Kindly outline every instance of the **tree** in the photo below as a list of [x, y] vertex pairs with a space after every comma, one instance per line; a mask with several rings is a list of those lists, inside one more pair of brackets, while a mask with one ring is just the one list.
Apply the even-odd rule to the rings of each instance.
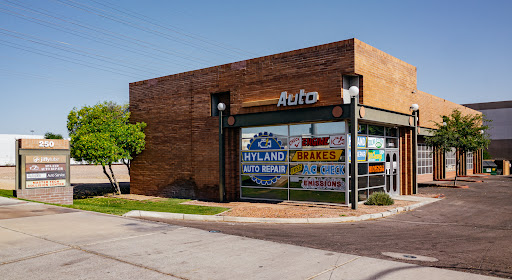
[[44, 136], [45, 139], [63, 139], [63, 136], [60, 134], [55, 134], [51, 132], [46, 132]]
[[[436, 129], [433, 134], [425, 139], [426, 144], [443, 152], [449, 151], [454, 148], [460, 155], [470, 151], [476, 151], [479, 149], [487, 148], [490, 142], [490, 135], [485, 131], [490, 128], [485, 123], [490, 121], [483, 118], [482, 114], [474, 115], [469, 114], [463, 115], [461, 111], [456, 109], [448, 116], [442, 116], [443, 122], [439, 123], [434, 121]], [[456, 156], [456, 172], [454, 184], [455, 186], [457, 179], [457, 171], [459, 170], [460, 160], [458, 156]]]
[[[129, 164], [135, 155], [141, 152], [145, 146], [145, 135], [143, 131], [147, 124], [143, 123], [129, 124], [130, 115], [127, 104], [122, 106], [112, 102], [103, 102], [91, 107], [85, 106], [80, 109], [75, 108], [69, 113], [68, 117], [67, 128], [70, 136], [71, 156], [76, 160], [81, 161], [85, 161], [90, 164], [102, 165], [103, 171], [109, 180], [114, 190], [117, 194], [122, 193], [112, 168], [112, 164], [121, 161], [126, 161], [129, 170]], [[108, 166], [110, 173], [106, 171]]]

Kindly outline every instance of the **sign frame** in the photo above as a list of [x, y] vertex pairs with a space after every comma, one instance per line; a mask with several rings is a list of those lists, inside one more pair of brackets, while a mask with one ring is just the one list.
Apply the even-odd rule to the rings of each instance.
[[[16, 161], [15, 189], [18, 190], [46, 188], [67, 187], [71, 187], [70, 178], [70, 157], [69, 142], [68, 140], [54, 139], [19, 139], [15, 141]], [[26, 166], [28, 164], [54, 164], [65, 165], [64, 170], [65, 178], [59, 180], [64, 180], [64, 183], [60, 182], [58, 186], [27, 188], [27, 175]], [[27, 160], [31, 157], [48, 158], [50, 161], [32, 162], [34, 160]], [[57, 162], [52, 162], [51, 159], [58, 159]], [[38, 146], [42, 140], [43, 146]], [[53, 145], [48, 144], [53, 141]], [[52, 173], [52, 170], [47, 172]], [[45, 146], [45, 140], [47, 144]]]

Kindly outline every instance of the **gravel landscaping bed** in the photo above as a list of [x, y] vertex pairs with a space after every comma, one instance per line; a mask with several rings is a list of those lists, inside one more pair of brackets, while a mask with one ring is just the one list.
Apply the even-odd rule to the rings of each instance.
[[359, 204], [357, 210], [353, 210], [349, 207], [345, 206], [310, 203], [290, 202], [271, 203], [241, 202], [218, 203], [210, 202], [198, 201], [196, 200], [182, 203], [187, 204], [207, 206], [214, 206], [230, 208], [230, 210], [217, 215], [228, 216], [266, 218], [331, 218], [349, 216], [358, 216], [368, 214], [378, 213], [393, 209], [410, 205], [418, 202], [399, 200], [395, 199], [395, 204], [388, 206], [371, 206]]

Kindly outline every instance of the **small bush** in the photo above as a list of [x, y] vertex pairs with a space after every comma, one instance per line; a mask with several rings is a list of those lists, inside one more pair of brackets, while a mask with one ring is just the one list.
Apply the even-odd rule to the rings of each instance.
[[394, 200], [386, 193], [382, 192], [376, 192], [372, 194], [371, 194], [367, 201], [363, 204], [368, 205], [377, 205], [381, 206], [386, 205], [392, 205], [394, 204]]

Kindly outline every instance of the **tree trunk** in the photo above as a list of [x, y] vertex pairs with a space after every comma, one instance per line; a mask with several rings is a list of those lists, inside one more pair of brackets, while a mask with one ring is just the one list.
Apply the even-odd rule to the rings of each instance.
[[456, 170], [455, 175], [454, 186], [456, 186], [457, 178], [459, 170], [459, 163], [460, 165], [459, 155], [460, 154], [456, 153]]
[[129, 176], [130, 174], [130, 170], [131, 172], [130, 167], [131, 163], [130, 159], [122, 159], [123, 164], [126, 165], [126, 166], [128, 170]]
[[114, 173], [112, 169], [111, 164], [108, 165], [114, 182], [115, 184], [115, 186], [116, 194], [119, 195], [121, 194], [121, 192], [119, 184], [116, 179]]
[[116, 190], [115, 187], [115, 185], [111, 177], [106, 170], [105, 166], [103, 165], [102, 166], [104, 174], [108, 177], [106, 178], [108, 178], [113, 189]]

